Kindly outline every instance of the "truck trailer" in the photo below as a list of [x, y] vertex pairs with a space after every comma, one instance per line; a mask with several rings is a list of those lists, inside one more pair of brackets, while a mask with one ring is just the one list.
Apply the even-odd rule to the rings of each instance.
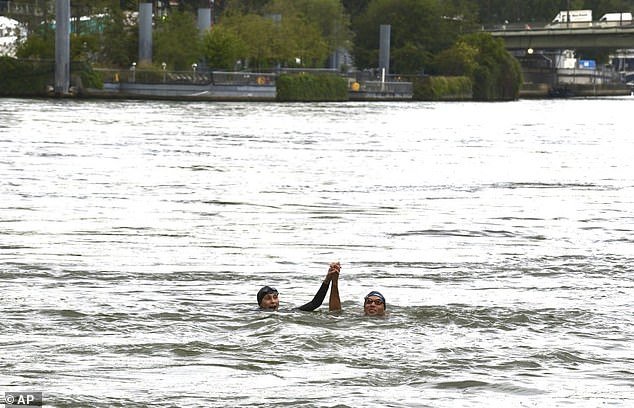
[[562, 10], [554, 17], [552, 21], [547, 27], [553, 27], [560, 26], [563, 24], [568, 25], [573, 24], [577, 27], [582, 26], [592, 26], [592, 10]]

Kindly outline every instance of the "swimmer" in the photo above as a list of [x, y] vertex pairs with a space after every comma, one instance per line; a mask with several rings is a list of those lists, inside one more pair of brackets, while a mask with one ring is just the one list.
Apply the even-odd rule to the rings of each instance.
[[[367, 316], [385, 316], [386, 305], [385, 298], [379, 291], [372, 291], [366, 295], [364, 299], [364, 314]], [[340, 311], [342, 310], [338, 287], [338, 278], [341, 267], [339, 262], [330, 265], [329, 274], [332, 270], [334, 272], [331, 277], [331, 286], [329, 304], [329, 311]]]
[[364, 299], [364, 314], [367, 316], [381, 316], [385, 314], [386, 305], [384, 296], [380, 292], [376, 291], [372, 291], [366, 295]]
[[[319, 307], [320, 307], [324, 300], [333, 277], [338, 277], [340, 269], [339, 262], [335, 263], [331, 263], [328, 272], [319, 289], [311, 301], [297, 308], [298, 310], [307, 311], [313, 311]], [[277, 311], [279, 308], [279, 294], [278, 290], [270, 286], [264, 286], [257, 292], [257, 300], [259, 308], [263, 310]], [[337, 298], [339, 298], [337, 289]]]

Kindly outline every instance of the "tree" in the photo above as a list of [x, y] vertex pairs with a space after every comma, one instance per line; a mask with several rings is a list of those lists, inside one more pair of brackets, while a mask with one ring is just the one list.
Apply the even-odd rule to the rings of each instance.
[[231, 71], [235, 69], [236, 62], [247, 54], [247, 47], [236, 33], [222, 24], [218, 24], [206, 33], [203, 39], [203, 45], [204, 55], [209, 66], [216, 69], [222, 69]]
[[473, 86], [473, 98], [477, 100], [510, 100], [517, 99], [519, 95], [519, 89], [522, 82], [521, 66], [517, 60], [505, 50], [503, 39], [495, 38], [487, 33], [481, 32], [465, 35], [460, 39], [465, 42], [464, 49], [472, 48], [478, 49], [475, 57], [475, 65], [472, 76]]
[[55, 32], [53, 28], [47, 25], [43, 25], [36, 31], [30, 33], [25, 41], [17, 45], [16, 56], [20, 58], [28, 59], [53, 60], [55, 59]]
[[122, 67], [129, 66], [131, 62], [136, 60], [138, 51], [138, 26], [127, 24], [125, 15], [121, 8], [113, 3], [106, 19], [103, 33], [101, 38], [102, 42], [101, 47], [101, 51], [98, 57], [98, 62], [105, 66]]
[[274, 0], [264, 9], [269, 13], [282, 15], [282, 21], [290, 19], [298, 19], [297, 24], [312, 25], [316, 26], [328, 49], [329, 54], [340, 48], [350, 48], [352, 39], [352, 33], [350, 29], [350, 20], [340, 0]]
[[268, 4], [270, 0], [226, 0], [223, 2], [224, 12], [228, 14], [259, 14], [263, 12], [264, 7]]
[[403, 73], [417, 73], [432, 63], [433, 55], [451, 46], [462, 33], [473, 30], [475, 19], [469, 10], [458, 10], [453, 2], [439, 2], [435, 0], [374, 0], [369, 5], [366, 12], [353, 21], [353, 29], [356, 35], [356, 41], [354, 49], [354, 55], [356, 63], [359, 68], [373, 68], [378, 66], [379, 32], [380, 25], [385, 24], [391, 25], [391, 53], [390, 64], [393, 72]]
[[463, 41], [458, 41], [455, 45], [437, 54], [434, 58], [432, 73], [449, 76], [466, 76], [472, 78], [475, 70], [477, 66], [476, 59], [478, 52], [478, 48]]
[[281, 63], [289, 66], [312, 67], [323, 67], [330, 49], [327, 42], [323, 37], [317, 24], [305, 22], [302, 18], [291, 16], [282, 17], [280, 24], [280, 32], [277, 36], [277, 43], [279, 46], [276, 50], [278, 53], [277, 58]]
[[255, 14], [231, 14], [222, 19], [222, 24], [235, 33], [242, 43], [246, 45], [245, 53], [242, 57], [245, 66], [253, 65], [258, 70], [269, 67], [274, 57], [273, 44], [276, 31], [275, 23], [272, 19]]
[[348, 15], [353, 18], [365, 11], [370, 1], [371, 0], [342, 0], [342, 4]]
[[154, 33], [154, 50], [153, 54], [156, 61], [166, 62], [169, 66], [176, 70], [186, 70], [190, 69], [192, 63], [196, 63], [202, 57], [202, 42], [200, 33], [193, 15], [186, 12], [172, 12], [171, 14], [157, 23]]
[[278, 66], [294, 66], [301, 65], [322, 66], [327, 56], [328, 49], [317, 25], [304, 20], [296, 14], [275, 15], [241, 14], [230, 13], [226, 15], [216, 27], [222, 25], [224, 29], [231, 30], [244, 46], [244, 53], [241, 58], [244, 62], [246, 67], [251, 67], [257, 70], [262, 70], [274, 68]]

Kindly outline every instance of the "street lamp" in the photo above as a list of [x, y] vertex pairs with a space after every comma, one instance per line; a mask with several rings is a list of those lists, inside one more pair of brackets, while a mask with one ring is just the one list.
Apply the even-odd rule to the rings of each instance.
[[132, 80], [131, 82], [135, 83], [135, 81], [136, 63], [137, 62], [132, 62], [130, 69], [132, 73]]
[[163, 72], [163, 83], [167, 82], [166, 81], [166, 69], [167, 65], [166, 62], [162, 62], [161, 65]]
[[197, 81], [196, 80], [196, 71], [198, 66], [197, 63], [193, 63], [192, 65], [193, 75], [193, 82]]

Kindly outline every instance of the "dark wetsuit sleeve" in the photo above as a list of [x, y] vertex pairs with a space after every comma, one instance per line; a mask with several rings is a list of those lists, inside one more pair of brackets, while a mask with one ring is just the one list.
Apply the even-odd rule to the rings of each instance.
[[306, 311], [313, 311], [322, 305], [329, 287], [329, 282], [322, 282], [321, 286], [316, 294], [312, 300], [304, 305], [298, 307], [299, 310]]

